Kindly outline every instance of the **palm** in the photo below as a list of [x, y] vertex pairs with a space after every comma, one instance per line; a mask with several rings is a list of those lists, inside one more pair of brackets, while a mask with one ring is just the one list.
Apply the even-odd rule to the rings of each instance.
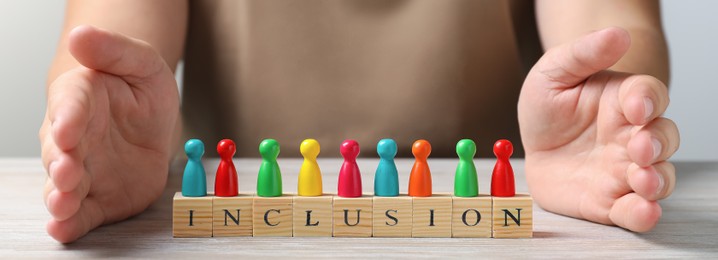
[[[609, 71], [605, 71], [594, 75], [578, 86], [566, 88], [559, 91], [549, 91], [539, 98], [551, 100], [551, 104], [530, 109], [528, 117], [539, 117], [531, 113], [553, 115], [554, 121], [542, 123], [553, 127], [548, 128], [532, 129], [522, 132], [525, 141], [525, 148], [530, 154], [527, 158], [527, 168], [534, 169], [529, 173], [555, 173], [551, 178], [563, 178], [564, 181], [550, 181], [542, 184], [542, 189], [531, 191], [537, 196], [564, 196], [568, 194], [578, 195], [581, 200], [576, 201], [577, 205], [570, 208], [578, 210], [578, 215], [587, 218], [593, 217], [604, 223], [610, 222], [607, 217], [613, 203], [618, 198], [630, 192], [630, 186], [613, 180], [620, 180], [632, 162], [626, 150], [633, 127], [622, 115], [618, 102], [618, 88], [627, 75]], [[580, 179], [568, 173], [580, 172], [593, 177], [589, 179]], [[528, 178], [541, 177], [534, 174], [529, 174]], [[606, 178], [604, 173], [607, 173], [614, 178]], [[587, 182], [567, 185], [573, 182]], [[539, 182], [542, 180], [531, 180], [531, 182]]]
[[[175, 85], [163, 86], [132, 86], [119, 77], [113, 75], [92, 71], [98, 77], [104, 77], [107, 86], [97, 88], [93, 94], [96, 106], [89, 120], [86, 138], [80, 143], [88, 148], [85, 160], [85, 169], [92, 182], [87, 199], [96, 201], [108, 218], [103, 222], [114, 222], [138, 213], [145, 208], [160, 195], [165, 185], [167, 174], [169, 146], [165, 138], [156, 138], [172, 132], [172, 126], [164, 116], [151, 111], [172, 111], [172, 107], [177, 109], [177, 91]], [[164, 103], [161, 99], [153, 99], [151, 95], [162, 95], [167, 97]], [[152, 94], [139, 89], [152, 89]], [[165, 78], [164, 82], [174, 82]], [[171, 74], [163, 77], [172, 78]]]

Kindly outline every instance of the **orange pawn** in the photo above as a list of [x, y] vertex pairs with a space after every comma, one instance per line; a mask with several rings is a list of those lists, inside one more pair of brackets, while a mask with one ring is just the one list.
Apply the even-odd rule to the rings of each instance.
[[429, 142], [425, 140], [416, 140], [412, 147], [412, 152], [416, 159], [410, 174], [408, 195], [414, 197], [428, 197], [432, 195], [432, 181], [430, 169], [428, 165], [427, 159], [431, 152], [431, 146]]

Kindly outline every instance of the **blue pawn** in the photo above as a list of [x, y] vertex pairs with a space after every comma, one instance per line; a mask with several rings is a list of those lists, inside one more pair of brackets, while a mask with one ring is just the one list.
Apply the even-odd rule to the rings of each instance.
[[188, 160], [184, 173], [182, 181], [182, 195], [186, 197], [201, 197], [207, 195], [206, 174], [203, 166], [201, 162], [201, 158], [204, 153], [204, 145], [202, 141], [197, 139], [190, 139], [185, 144], [185, 150]]
[[374, 188], [375, 196], [388, 197], [395, 197], [399, 195], [399, 186], [398, 171], [394, 159], [397, 153], [397, 145], [395, 141], [391, 139], [381, 139], [377, 145], [377, 152], [380, 158], [380, 160], [376, 172], [374, 180]]

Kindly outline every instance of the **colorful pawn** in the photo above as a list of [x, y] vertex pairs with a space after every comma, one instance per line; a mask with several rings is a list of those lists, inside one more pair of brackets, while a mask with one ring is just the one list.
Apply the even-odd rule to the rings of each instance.
[[502, 139], [497, 141], [494, 145], [493, 150], [497, 158], [497, 161], [493, 170], [491, 185], [491, 195], [497, 197], [511, 197], [515, 196], [515, 184], [514, 173], [510, 163], [509, 158], [513, 152], [513, 146], [510, 141]]
[[259, 150], [262, 160], [258, 175], [257, 184], [257, 195], [261, 197], [278, 197], [282, 195], [282, 183], [281, 172], [277, 160], [277, 158], [280, 152], [280, 147], [278, 142], [273, 139], [265, 139], [260, 143]]
[[215, 195], [219, 197], [230, 197], [238, 195], [238, 178], [236, 169], [233, 163], [233, 157], [236, 152], [236, 145], [231, 139], [222, 139], [217, 146], [217, 151], [220, 156], [220, 162], [216, 173], [215, 182]]
[[478, 188], [477, 171], [473, 159], [476, 152], [476, 146], [475, 142], [469, 139], [461, 139], [456, 146], [456, 152], [459, 158], [459, 161], [455, 172], [454, 195], [458, 197], [474, 197], [478, 196]]
[[305, 139], [300, 146], [300, 152], [304, 158], [304, 160], [299, 172], [298, 181], [298, 196], [321, 196], [323, 193], [321, 171], [317, 162], [317, 157], [320, 152], [320, 145], [315, 139]]
[[184, 172], [182, 180], [182, 195], [186, 197], [200, 197], [208, 195], [207, 194], [206, 175], [201, 159], [205, 151], [203, 141], [196, 139], [190, 139], [185, 144], [185, 150], [188, 160]]
[[398, 171], [394, 159], [397, 153], [397, 145], [395, 141], [391, 139], [381, 139], [377, 145], [377, 152], [380, 158], [380, 160], [375, 174], [374, 183], [374, 195], [384, 197], [394, 197], [399, 195], [399, 184]]
[[415, 162], [410, 173], [409, 188], [408, 195], [414, 197], [428, 197], [432, 195], [432, 179], [430, 169], [427, 160], [431, 152], [431, 146], [429, 142], [425, 140], [416, 140], [412, 147], [412, 152], [415, 157]]
[[361, 175], [356, 159], [360, 152], [359, 144], [354, 140], [346, 140], [341, 144], [340, 151], [344, 159], [344, 161], [339, 172], [338, 187], [338, 196], [343, 197], [362, 197], [362, 188]]

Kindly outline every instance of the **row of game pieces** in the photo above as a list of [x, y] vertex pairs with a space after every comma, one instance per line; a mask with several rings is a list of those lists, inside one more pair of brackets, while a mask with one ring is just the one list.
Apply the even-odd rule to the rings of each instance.
[[[277, 197], [283, 194], [281, 173], [277, 158], [280, 152], [279, 143], [273, 139], [264, 139], [258, 147], [262, 160], [258, 175], [256, 193], [260, 197]], [[374, 195], [382, 197], [394, 197], [399, 195], [399, 186], [398, 171], [394, 161], [397, 151], [397, 143], [391, 139], [381, 139], [377, 145], [377, 153], [380, 159], [374, 178]], [[459, 160], [456, 170], [454, 186], [454, 197], [475, 197], [479, 195], [477, 173], [473, 159], [476, 152], [476, 143], [469, 139], [461, 139], [455, 147]], [[305, 139], [299, 147], [304, 160], [299, 172], [297, 196], [323, 196], [321, 169], [316, 161], [321, 149], [319, 143], [313, 139]], [[207, 196], [206, 174], [200, 158], [204, 155], [204, 145], [199, 139], [189, 139], [184, 146], [188, 159], [182, 182], [182, 195], [188, 197], [198, 197]], [[362, 196], [361, 174], [356, 159], [360, 151], [359, 144], [353, 140], [346, 140], [341, 144], [340, 151], [344, 159], [339, 174], [337, 195], [340, 197], [353, 198]], [[509, 159], [514, 150], [510, 141], [501, 139], [495, 143], [493, 149], [497, 159], [492, 175], [491, 186], [491, 197], [511, 197], [515, 195], [514, 175]], [[232, 159], [236, 151], [236, 145], [232, 140], [224, 139], [217, 144], [217, 151], [220, 156], [220, 161], [216, 174], [214, 195], [220, 197], [234, 197], [239, 193], [237, 172]], [[432, 195], [432, 183], [431, 172], [427, 160], [431, 152], [431, 144], [425, 140], [416, 140], [412, 146], [412, 152], [416, 160], [410, 172], [408, 195], [414, 197], [427, 197]]]

